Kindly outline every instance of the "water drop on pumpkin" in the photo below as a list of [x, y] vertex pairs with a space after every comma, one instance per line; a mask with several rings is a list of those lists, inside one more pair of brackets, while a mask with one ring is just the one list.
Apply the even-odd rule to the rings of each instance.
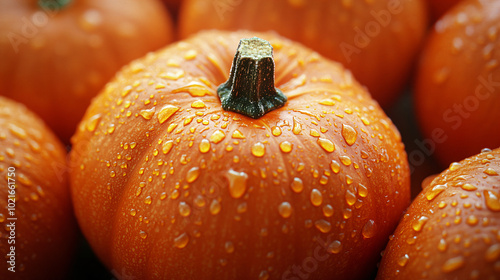
[[209, 209], [209, 210], [212, 215], [215, 215], [219, 213], [221, 209], [221, 206], [219, 201], [215, 199], [211, 202]]
[[266, 151], [264, 144], [260, 143], [262, 142], [257, 142], [252, 146], [251, 151], [252, 155], [254, 155], [256, 157], [263, 157], [265, 153], [265, 149]]
[[340, 171], [340, 165], [337, 161], [333, 160], [332, 160], [330, 164], [330, 167], [332, 171], [336, 174], [338, 174]]
[[186, 176], [186, 180], [188, 183], [192, 183], [193, 182], [199, 177], [200, 173], [200, 169], [197, 167], [193, 167], [187, 172]]
[[262, 270], [259, 275], [258, 280], [268, 280], [270, 276], [269, 277], [269, 273], [265, 270]]
[[302, 125], [298, 122], [297, 122], [295, 118], [293, 118], [293, 125], [292, 132], [296, 135], [300, 134], [302, 129]]
[[140, 231], [139, 234], [142, 239], [146, 239], [148, 235], [145, 231]]
[[188, 217], [190, 215], [191, 211], [191, 207], [185, 202], [180, 202], [178, 207], [180, 215], [184, 217]]
[[500, 259], [500, 243], [498, 243], [493, 245], [492, 245], [486, 250], [485, 255], [485, 260], [489, 262], [494, 262]]
[[336, 240], [334, 241], [328, 245], [327, 251], [330, 253], [334, 254], [338, 254], [342, 249], [342, 243], [340, 241]]
[[174, 143], [173, 144], [173, 140], [169, 140], [165, 142], [162, 145], [162, 151], [164, 154], [168, 154], [172, 148]]
[[427, 200], [430, 201], [431, 201], [442, 192], [446, 189], [447, 186], [445, 185], [437, 185], [431, 188], [425, 195]]
[[291, 216], [292, 212], [292, 208], [289, 202], [282, 202], [278, 207], [279, 214], [284, 218], [287, 218]]
[[114, 124], [110, 124], [107, 129], [107, 131], [110, 135], [111, 134], [115, 131], [115, 126]]
[[316, 220], [314, 224], [317, 229], [321, 232], [324, 233], [328, 233], [331, 229], [331, 223], [325, 220], [321, 219], [322, 220]]
[[421, 216], [418, 220], [413, 221], [412, 226], [413, 230], [417, 231], [417, 232], [421, 231], [423, 227], [428, 220], [429, 218], [425, 216]]
[[279, 146], [281, 151], [285, 153], [288, 153], [292, 151], [293, 145], [293, 144], [287, 141], [284, 141], [279, 144]]
[[237, 139], [244, 139], [246, 138], [241, 131], [240, 131], [236, 129], [233, 133], [232, 136], [232, 138]]
[[409, 260], [409, 258], [408, 254], [405, 254], [405, 255], [401, 257], [397, 260], [397, 264], [402, 267], [406, 266]]
[[351, 158], [349, 156], [343, 155], [344, 156], [340, 156], [339, 158], [343, 165], [344, 164], [345, 166], [349, 166], [352, 162]]
[[358, 184], [358, 194], [359, 196], [365, 198], [363, 197], [367, 197], [368, 193], [368, 191], [367, 187], [361, 184]]
[[150, 120], [153, 116], [155, 113], [155, 107], [148, 109], [144, 109], [139, 112], [139, 116], [140, 115], [146, 120]]
[[174, 239], [174, 246], [181, 249], [187, 246], [187, 245], [189, 241], [189, 235], [188, 237], [187, 233], [182, 233]]
[[499, 174], [495, 171], [495, 170], [491, 168], [488, 168], [484, 170], [483, 173], [488, 174], [486, 175], [495, 176]]
[[225, 137], [225, 135], [223, 131], [221, 130], [216, 130], [210, 137], [210, 141], [216, 144], [222, 141]]
[[454, 162], [450, 164], [449, 169], [451, 171], [452, 171], [456, 170], [462, 166], [462, 164], [457, 162]]
[[224, 245], [225, 251], [228, 253], [233, 253], [235, 249], [234, 246], [234, 245], [231, 241], [227, 241]]
[[489, 190], [484, 190], [483, 195], [484, 193], [485, 201], [486, 205], [489, 210], [494, 211], [500, 211], [500, 196], [499, 194]]
[[199, 82], [195, 81], [189, 83], [185, 86], [172, 90], [172, 93], [188, 92], [191, 96], [196, 97], [201, 97], [206, 95], [210, 95], [212, 94], [210, 90], [203, 84]]
[[272, 128], [272, 134], [275, 136], [280, 136], [282, 133], [281, 129], [279, 129], [281, 128], [276, 126]]
[[171, 105], [168, 104], [163, 107], [162, 107], [157, 116], [159, 123], [161, 124], [168, 120], [172, 115], [180, 109], [179, 107], [172, 105]]
[[363, 227], [362, 232], [363, 237], [368, 239], [374, 237], [376, 233], [376, 226], [375, 221], [374, 221], [370, 219], [370, 220], [367, 221]]
[[245, 192], [247, 187], [247, 183], [248, 175], [244, 172], [237, 172], [232, 169], [231, 169], [227, 172], [227, 176], [229, 183], [229, 191], [232, 197], [235, 198], [240, 198]]
[[465, 260], [463, 256], [459, 256], [457, 257], [451, 258], [446, 261], [441, 268], [443, 272], [448, 273], [455, 271], [460, 268], [465, 264]]
[[355, 129], [351, 126], [344, 124], [343, 123], [342, 130], [342, 135], [344, 139], [349, 146], [352, 146], [356, 141], [357, 137], [357, 133]]
[[291, 188], [295, 193], [299, 193], [303, 191], [303, 182], [300, 178], [296, 177], [295, 177], [292, 182], [291, 184]]
[[318, 138], [317, 142], [325, 151], [330, 153], [334, 151], [335, 150], [335, 146], [330, 140], [323, 138]]
[[320, 191], [316, 189], [311, 190], [310, 199], [311, 203], [315, 206], [318, 206], [322, 204], [323, 199], [322, 195]]
[[201, 100], [196, 100], [191, 103], [191, 107], [194, 108], [200, 109], [201, 108], [205, 108], [205, 103]]
[[86, 127], [89, 132], [93, 132], [96, 128], [101, 119], [101, 114], [96, 114], [88, 119], [86, 123]]
[[440, 239], [439, 243], [438, 244], [437, 249], [441, 252], [442, 252], [446, 251], [447, 247], [447, 243], [444, 239]]
[[200, 142], [199, 147], [199, 151], [202, 153], [206, 153], [210, 151], [211, 146], [210, 142], [206, 139], [202, 139]]
[[477, 190], [477, 187], [469, 183], [466, 183], [459, 186], [464, 190], [469, 191], [473, 191]]

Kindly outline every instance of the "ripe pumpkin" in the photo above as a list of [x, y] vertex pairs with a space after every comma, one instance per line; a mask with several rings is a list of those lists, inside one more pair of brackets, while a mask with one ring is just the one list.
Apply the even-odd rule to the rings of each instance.
[[179, 37], [184, 38], [202, 29], [218, 29], [229, 30], [248, 29], [258, 31], [273, 30], [284, 36], [301, 43], [315, 50], [324, 56], [345, 65], [359, 82], [367, 87], [372, 96], [384, 107], [388, 107], [397, 99], [406, 83], [427, 27], [427, 12], [425, 2], [421, 0], [376, 0], [370, 1], [276, 0], [272, 1], [264, 0], [243, 1], [227, 0], [210, 1], [200, 0], [187, 0], [182, 3], [179, 19]]
[[500, 52], [496, 51], [500, 46], [500, 2], [492, 0], [471, 0], [462, 2], [456, 6], [436, 24], [427, 44], [423, 51], [416, 79], [415, 102], [417, 117], [423, 135], [436, 145], [435, 156], [443, 166], [448, 166], [452, 162], [474, 155], [476, 151], [484, 147], [500, 147], [500, 132], [498, 128], [500, 124], [500, 69], [499, 65], [500, 57]]
[[70, 200], [69, 186], [66, 173], [59, 173], [61, 166], [66, 166], [66, 151], [54, 134], [50, 131], [40, 118], [28, 110], [23, 105], [0, 96], [0, 196], [0, 221], [1, 229], [0, 252], [2, 252], [3, 265], [0, 274], [0, 279], [65, 279], [72, 263], [72, 257], [75, 247], [77, 229]]
[[48, 0], [42, 1], [24, 0], [17, 1], [0, 0], [0, 85], [0, 95], [6, 96], [23, 103], [45, 120], [61, 139], [68, 143], [91, 100], [121, 67], [133, 60], [168, 43], [172, 38], [172, 22], [158, 0], [141, 1], [127, 0], [118, 3], [112, 0], [90, 0], [82, 1], [60, 0], [56, 1]]
[[377, 279], [498, 279], [500, 272], [500, 149], [491, 150], [485, 149], [479, 154], [452, 165], [429, 183], [425, 185], [423, 190], [410, 206], [396, 230], [383, 255], [379, 270]]
[[[394, 229], [402, 211], [409, 205], [410, 191], [408, 163], [398, 131], [377, 104], [347, 70], [296, 43], [271, 33], [210, 31], [204, 32], [135, 61], [123, 69], [90, 106], [73, 139], [71, 185], [75, 211], [82, 231], [96, 253], [108, 268], [141, 279], [277, 279], [283, 276], [286, 280], [309, 274], [311, 278], [332, 277], [354, 279], [371, 274], [389, 235]], [[274, 46], [274, 62], [269, 44]], [[258, 38], [239, 41], [254, 36]]]

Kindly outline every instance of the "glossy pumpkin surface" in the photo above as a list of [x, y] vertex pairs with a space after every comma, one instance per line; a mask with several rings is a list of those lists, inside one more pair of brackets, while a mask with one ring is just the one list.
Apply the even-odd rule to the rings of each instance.
[[415, 58], [425, 34], [427, 26], [427, 12], [425, 2], [420, 0], [388, 1], [384, 0], [364, 1], [288, 0], [219, 1], [187, 0], [182, 3], [179, 19], [179, 34], [182, 39], [200, 30], [207, 29], [240, 30], [245, 29], [260, 31], [272, 30], [288, 38], [299, 42], [317, 51], [323, 56], [339, 62], [352, 71], [356, 79], [368, 88], [369, 93], [384, 107], [391, 105], [399, 95], [406, 84]]
[[[399, 133], [377, 104], [343, 67], [298, 44], [273, 34], [264, 33], [211, 31], [202, 33], [138, 60], [125, 67], [92, 103], [73, 138], [71, 182], [75, 211], [83, 233], [99, 257], [109, 269], [142, 279], [180, 278], [187, 279], [294, 279], [304, 274], [316, 279], [323, 277], [355, 279], [372, 275], [381, 251], [404, 209], [409, 205], [410, 192], [408, 164]], [[222, 109], [216, 88], [228, 80], [233, 58], [240, 39], [254, 36], [269, 41], [274, 48], [275, 86], [289, 99], [283, 106], [255, 119]]]
[[462, 2], [436, 23], [428, 42], [423, 51], [416, 79], [415, 102], [417, 117], [421, 129], [425, 137], [435, 143], [435, 156], [443, 166], [448, 166], [452, 162], [471, 156], [484, 147], [493, 148], [500, 146], [500, 94], [500, 52], [496, 51], [500, 46], [500, 2], [489, 0], [480, 1], [472, 0]]
[[[42, 7], [38, 5], [44, 1], [23, 0], [18, 1], [0, 0], [0, 7], [0, 91], [0, 95], [9, 97], [23, 103], [41, 117], [56, 133], [63, 141], [68, 142], [90, 101], [122, 66], [134, 59], [163, 46], [172, 40], [172, 24], [161, 3], [156, 0], [135, 1], [131, 0], [117, 2], [108, 0], [60, 1], [45, 1], [47, 5]], [[55, 3], [65, 3], [57, 10]]]
[[[71, 266], [75, 247], [77, 229], [70, 200], [69, 186], [67, 178], [66, 165], [66, 151], [62, 145], [56, 137], [39, 118], [20, 104], [0, 96], [0, 194], [2, 198], [0, 202], [0, 224], [1, 228], [0, 249], [3, 261], [0, 279], [65, 279]], [[11, 267], [13, 271], [7, 269]]]
[[492, 150], [484, 150], [479, 154], [452, 165], [426, 185], [420, 195], [414, 200], [401, 221], [385, 251], [380, 265], [377, 279], [498, 279], [500, 272], [500, 149]]

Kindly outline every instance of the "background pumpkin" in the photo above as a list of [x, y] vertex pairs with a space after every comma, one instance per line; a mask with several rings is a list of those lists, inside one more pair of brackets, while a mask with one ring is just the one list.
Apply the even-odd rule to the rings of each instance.
[[[0, 81], [1, 87], [0, 94], [9, 97], [25, 104], [45, 120], [61, 139], [68, 142], [90, 101], [122, 66], [134, 59], [163, 46], [172, 39], [171, 19], [159, 1], [153, 0], [140, 1], [126, 0], [119, 3], [113, 0], [57, 1], [40, 1], [24, 0], [18, 1], [0, 0]], [[51, 10], [61, 2], [62, 8]], [[47, 3], [41, 8], [40, 3]]]
[[[341, 65], [324, 59], [314, 52], [276, 35], [262, 33], [213, 31], [200, 34], [136, 61], [125, 67], [94, 101], [86, 113], [73, 140], [71, 183], [75, 210], [81, 229], [96, 253], [108, 268], [142, 279], [180, 278], [189, 279], [263, 279], [309, 275], [313, 278], [332, 277], [354, 279], [373, 274], [380, 253], [410, 199], [408, 164], [399, 133], [377, 104]], [[222, 110], [216, 91], [217, 86], [227, 80], [238, 40], [255, 36], [271, 41], [275, 51], [276, 85], [288, 98], [286, 105], [257, 119]]]
[[422, 132], [427, 139], [432, 139], [436, 146], [435, 155], [438, 160], [443, 166], [447, 166], [451, 163], [475, 154], [475, 152], [485, 147], [494, 148], [500, 146], [500, 130], [499, 132], [500, 106], [499, 83], [500, 79], [500, 52], [496, 51], [500, 46], [500, 37], [497, 33], [500, 29], [500, 2], [492, 0], [471, 0], [462, 2], [456, 6], [436, 24], [427, 44], [423, 51], [416, 79], [415, 102], [417, 117]]
[[327, 1], [323, 0], [297, 1], [283, 0], [223, 1], [187, 0], [182, 2], [179, 20], [179, 30], [181, 39], [202, 29], [220, 29], [229, 30], [248, 29], [258, 31], [273, 30], [288, 38], [299, 42], [317, 51], [324, 56], [345, 65], [360, 83], [367, 86], [370, 93], [382, 106], [389, 106], [396, 100], [406, 83], [414, 60], [424, 37], [427, 26], [426, 2], [416, 0], [388, 1], [384, 0], [364, 1]]
[[500, 274], [500, 175], [500, 149], [492, 150], [485, 150], [479, 154], [452, 165], [429, 183], [425, 185], [421, 194], [414, 200], [401, 221], [386, 249], [380, 266], [377, 279], [497, 279]]
[[[65, 279], [71, 267], [76, 238], [76, 225], [70, 200], [69, 187], [66, 174], [63, 167], [66, 167], [66, 151], [60, 142], [39, 118], [18, 103], [0, 96], [0, 196], [0, 214], [1, 236], [0, 249], [4, 263], [0, 272], [0, 279]], [[8, 206], [9, 188], [15, 181], [15, 199], [14, 216], [9, 215]], [[15, 273], [6, 269], [11, 266], [6, 263], [10, 258], [11, 246], [15, 246]], [[15, 239], [9, 239], [11, 232], [10, 224], [13, 217], [17, 218], [14, 229]]]

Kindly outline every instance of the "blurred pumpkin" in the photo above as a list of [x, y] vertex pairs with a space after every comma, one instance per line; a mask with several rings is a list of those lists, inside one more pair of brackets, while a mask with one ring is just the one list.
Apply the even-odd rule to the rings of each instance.
[[493, 150], [485, 149], [482, 153], [453, 164], [446, 170], [425, 185], [423, 190], [420, 194], [412, 203], [398, 226], [385, 251], [380, 265], [377, 279], [402, 279], [406, 280], [421, 279], [498, 279], [500, 273], [500, 149]]
[[138, 60], [125, 67], [92, 103], [73, 138], [71, 182], [76, 214], [84, 235], [107, 267], [140, 279], [277, 279], [308, 275], [314, 278], [358, 279], [373, 274], [380, 253], [405, 208], [409, 205], [410, 191], [408, 164], [399, 133], [377, 104], [341, 65], [325, 59], [314, 52], [277, 35], [265, 33], [211, 31], [202, 33]]
[[427, 28], [427, 16], [425, 2], [420, 0], [385, 0], [363, 1], [293, 0], [255, 0], [251, 1], [223, 0], [217, 1], [195, 0], [187, 0], [182, 3], [179, 19], [179, 31], [181, 39], [202, 29], [218, 29], [229, 30], [248, 29], [258, 31], [273, 30], [288, 38], [299, 42], [317, 51], [324, 56], [341, 63], [353, 72], [355, 78], [362, 84], [368, 87], [368, 91], [382, 106], [387, 107], [395, 101], [406, 84], [414, 61]]
[[72, 264], [72, 258], [75, 247], [77, 229], [70, 200], [69, 186], [66, 172], [60, 172], [66, 165], [66, 151], [54, 134], [49, 130], [40, 118], [29, 111], [23, 105], [0, 96], [0, 196], [0, 223], [2, 230], [0, 234], [0, 249], [4, 263], [0, 272], [0, 279], [66, 279]]
[[121, 67], [132, 60], [167, 44], [172, 39], [172, 30], [170, 18], [157, 0], [136, 1], [128, 0], [118, 2], [110, 0], [97, 1], [93, 0], [76, 1], [66, 0], [22, 0], [18, 1], [0, 0], [0, 89], [0, 94], [23, 103], [45, 120], [62, 140], [68, 142], [91, 100]]
[[423, 135], [433, 143], [433, 154], [443, 166], [447, 166], [452, 162], [471, 156], [484, 147], [496, 147], [500, 146], [500, 74], [500, 52], [496, 51], [500, 48], [500, 2], [493, 0], [471, 0], [462, 2], [456, 6], [440, 20], [436, 23], [428, 42], [423, 51], [419, 67], [417, 73], [415, 91], [415, 102], [417, 117]]

